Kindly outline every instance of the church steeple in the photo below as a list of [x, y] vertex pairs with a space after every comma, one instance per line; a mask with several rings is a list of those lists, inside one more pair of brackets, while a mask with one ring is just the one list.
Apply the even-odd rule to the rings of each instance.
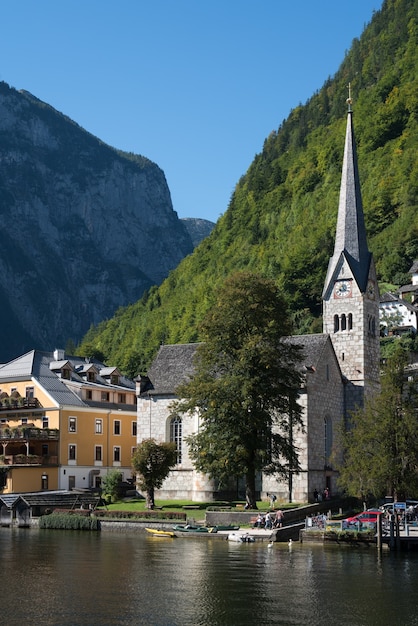
[[342, 373], [346, 379], [345, 394], [345, 403], [347, 414], [356, 407], [363, 406], [365, 396], [377, 389], [379, 377], [379, 293], [374, 263], [367, 244], [353, 127], [351, 93], [349, 93], [347, 122], [334, 252], [330, 260], [323, 293], [323, 331], [330, 336]]
[[371, 255], [368, 250], [358, 169], [356, 148], [353, 125], [351, 90], [349, 85], [348, 111], [343, 162], [334, 252], [330, 260], [326, 279], [324, 292], [334, 277], [343, 254], [361, 291], [366, 291]]

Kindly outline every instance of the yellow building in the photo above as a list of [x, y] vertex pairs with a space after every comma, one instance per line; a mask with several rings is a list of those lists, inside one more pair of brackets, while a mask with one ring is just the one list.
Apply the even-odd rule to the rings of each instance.
[[95, 359], [87, 360], [80, 357], [67, 357], [61, 349], [52, 353], [34, 350], [0, 366], [0, 486], [2, 493], [19, 493], [48, 490], [99, 488], [103, 476], [111, 469], [119, 469], [125, 481], [132, 477], [131, 458], [136, 445], [137, 425], [135, 383], [123, 376], [117, 368], [105, 366]]

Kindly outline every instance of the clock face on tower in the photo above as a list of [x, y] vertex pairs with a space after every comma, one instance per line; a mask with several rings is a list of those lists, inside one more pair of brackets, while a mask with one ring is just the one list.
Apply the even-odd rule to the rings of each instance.
[[334, 290], [334, 297], [337, 298], [346, 298], [351, 296], [352, 290], [352, 281], [350, 280], [340, 280], [335, 283]]

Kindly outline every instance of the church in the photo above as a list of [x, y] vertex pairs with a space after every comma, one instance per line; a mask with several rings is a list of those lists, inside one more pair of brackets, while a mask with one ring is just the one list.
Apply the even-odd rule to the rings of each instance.
[[[338, 473], [333, 465], [339, 433], [353, 408], [364, 406], [364, 400], [378, 389], [380, 353], [379, 334], [379, 293], [374, 263], [367, 242], [358, 169], [351, 102], [349, 98], [345, 141], [334, 251], [329, 263], [322, 294], [323, 306], [323, 333], [289, 337], [291, 341], [303, 347], [303, 384], [300, 390], [299, 401], [303, 411], [304, 432], [295, 432], [293, 440], [298, 452], [301, 471], [289, 475], [285, 482], [274, 476], [260, 475], [257, 486], [257, 498], [265, 498], [273, 492], [280, 501], [299, 502], [312, 501], [314, 491], [323, 492], [326, 488], [332, 495], [338, 491], [337, 481]], [[233, 479], [229, 493], [220, 492], [217, 483], [195, 470], [190, 460], [185, 438], [199, 429], [199, 415], [171, 417], [170, 405], [176, 398], [176, 387], [193, 373], [193, 358], [198, 344], [162, 345], [147, 375], [138, 381], [137, 439], [153, 438], [160, 442], [169, 441], [176, 443], [177, 462], [155, 497], [163, 499], [187, 499], [204, 502], [226, 498], [244, 498], [244, 488], [240, 480]]]

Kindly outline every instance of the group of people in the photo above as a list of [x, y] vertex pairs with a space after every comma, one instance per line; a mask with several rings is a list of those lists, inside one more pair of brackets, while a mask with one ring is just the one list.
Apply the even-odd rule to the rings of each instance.
[[284, 518], [283, 511], [279, 510], [274, 513], [269, 511], [265, 515], [260, 512], [253, 527], [269, 529], [280, 528], [283, 526], [283, 516]]
[[322, 493], [315, 489], [313, 494], [315, 502], [319, 502], [330, 499], [330, 490], [326, 487], [322, 492]]

